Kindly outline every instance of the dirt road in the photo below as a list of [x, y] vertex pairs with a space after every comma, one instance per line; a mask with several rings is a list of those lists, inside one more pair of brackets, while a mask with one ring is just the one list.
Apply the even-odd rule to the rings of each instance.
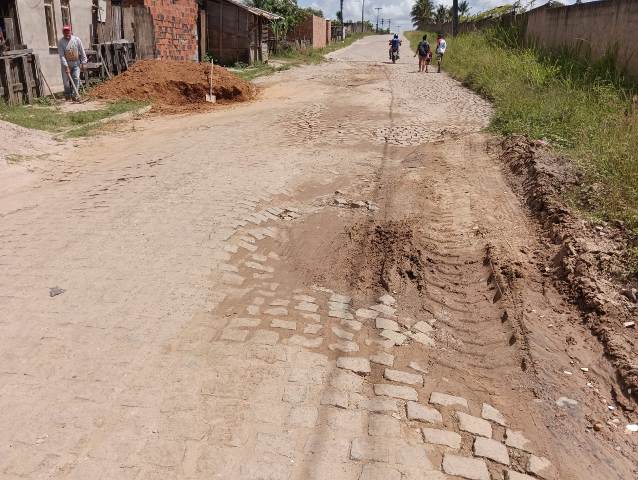
[[134, 122], [132, 129], [69, 145], [38, 144], [38, 155], [24, 153], [7, 168], [22, 180], [0, 190], [0, 476], [4, 479], [443, 479], [635, 479], [635, 437], [623, 434], [624, 421], [609, 395], [614, 376], [597, 343], [580, 325], [577, 313], [559, 296], [539, 265], [544, 248], [533, 222], [510, 187], [484, 133], [491, 112], [489, 104], [443, 74], [418, 74], [406, 47], [399, 65], [387, 64], [385, 38], [369, 37], [335, 54], [330, 63], [283, 72], [261, 81], [262, 98], [252, 103], [195, 116], [153, 118]]

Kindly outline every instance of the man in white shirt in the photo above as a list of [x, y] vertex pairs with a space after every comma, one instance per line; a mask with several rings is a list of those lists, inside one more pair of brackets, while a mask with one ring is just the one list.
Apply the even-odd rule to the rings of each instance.
[[447, 45], [442, 33], [438, 33], [437, 36], [437, 40], [436, 53], [438, 68], [438, 74], [441, 70], [441, 65], [447, 46]]
[[[80, 81], [80, 70], [87, 62], [86, 54], [80, 38], [72, 34], [72, 27], [66, 24], [63, 28], [63, 38], [60, 39], [58, 45], [58, 51], [60, 59], [64, 86], [64, 95], [66, 100], [72, 99], [78, 100], [76, 92], [79, 91]], [[71, 83], [71, 78], [75, 85], [75, 89]]]

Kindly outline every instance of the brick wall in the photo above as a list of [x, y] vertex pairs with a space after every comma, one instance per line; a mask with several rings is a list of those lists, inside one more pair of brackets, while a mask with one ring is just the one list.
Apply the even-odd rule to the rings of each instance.
[[153, 20], [154, 26], [156, 50], [162, 59], [184, 60], [197, 60], [198, 54], [197, 28], [198, 6], [196, 0], [144, 0], [144, 4], [149, 7]]
[[294, 29], [288, 36], [288, 40], [296, 40], [305, 42], [309, 44], [314, 48], [321, 48], [325, 46], [327, 37], [326, 30], [327, 24], [324, 18], [315, 16], [309, 16]]

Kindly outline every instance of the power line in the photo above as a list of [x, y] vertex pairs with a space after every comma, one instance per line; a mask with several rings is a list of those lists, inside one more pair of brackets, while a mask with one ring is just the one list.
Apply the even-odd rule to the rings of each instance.
[[374, 9], [378, 10], [377, 11], [376, 27], [376, 31], [378, 34], [379, 28], [379, 14], [382, 9], [382, 7], [375, 7]]

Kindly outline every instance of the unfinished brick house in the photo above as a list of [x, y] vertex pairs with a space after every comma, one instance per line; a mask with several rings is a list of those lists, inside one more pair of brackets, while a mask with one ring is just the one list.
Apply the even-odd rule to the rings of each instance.
[[309, 15], [288, 34], [288, 40], [298, 42], [313, 48], [321, 48], [326, 46], [331, 41], [331, 22], [321, 17], [313, 15]]

